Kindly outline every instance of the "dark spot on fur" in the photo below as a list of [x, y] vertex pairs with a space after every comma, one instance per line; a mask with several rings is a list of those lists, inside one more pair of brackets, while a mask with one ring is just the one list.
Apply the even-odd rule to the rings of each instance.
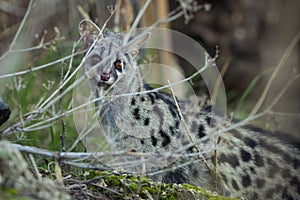
[[252, 199], [258, 199], [258, 194], [255, 192], [253, 192], [251, 198]]
[[273, 198], [273, 194], [279, 191], [274, 191], [273, 189], [269, 189], [266, 193], [265, 197], [267, 198], [265, 199], [272, 199]]
[[234, 129], [230, 131], [235, 137], [241, 140], [244, 140], [244, 138], [240, 131], [239, 131], [235, 129]]
[[135, 98], [132, 98], [131, 101], [131, 105], [134, 106], [136, 105], [136, 101]]
[[190, 146], [187, 150], [186, 149], [187, 153], [194, 153], [195, 152], [194, 149], [196, 147], [193, 146], [191, 148]]
[[235, 190], [239, 191], [240, 189], [238, 186], [237, 182], [233, 179], [232, 182], [232, 186]]
[[298, 168], [300, 164], [298, 159], [294, 159], [293, 161], [293, 165], [294, 169], [298, 169]]
[[176, 133], [171, 125], [170, 127], [169, 125], [169, 129], [172, 136], [175, 136], [176, 134]]
[[290, 175], [290, 170], [286, 169], [283, 169], [281, 173], [282, 175], [282, 177], [289, 177]]
[[140, 112], [139, 108], [135, 108], [133, 111], [133, 115], [136, 120], [140, 120], [140, 117], [139, 110]]
[[255, 158], [255, 164], [259, 167], [263, 167], [264, 165], [264, 161], [262, 157], [258, 154], [256, 154], [254, 160]]
[[257, 145], [257, 142], [252, 139], [248, 137], [247, 136], [244, 140], [245, 144], [250, 147], [253, 148]]
[[267, 164], [268, 163], [270, 167], [268, 171], [269, 171], [269, 177], [272, 178], [276, 175], [275, 174], [279, 171], [279, 167], [277, 166], [276, 161], [275, 163], [272, 159], [268, 158], [267, 160]]
[[207, 116], [205, 119], [208, 125], [210, 125], [211, 121], [211, 117]]
[[265, 185], [265, 180], [258, 178], [256, 180], [256, 184], [257, 188], [263, 188]]
[[261, 141], [261, 146], [267, 150], [268, 151], [272, 153], [277, 153], [275, 154], [281, 155], [282, 158], [288, 162], [291, 162], [292, 160], [293, 159], [289, 156], [291, 155], [289, 155], [281, 149], [275, 146], [276, 145], [269, 144], [265, 141]]
[[249, 162], [251, 159], [251, 154], [243, 149], [241, 149], [240, 152], [242, 159], [244, 162]]
[[198, 137], [201, 138], [205, 137], [206, 135], [204, 126], [202, 124], [198, 126]]
[[201, 112], [197, 112], [199, 113], [196, 113], [195, 118], [202, 118], [202, 114], [203, 115]]
[[150, 122], [150, 118], [145, 118], [144, 123], [145, 126], [148, 126]]
[[212, 106], [203, 106], [201, 109], [201, 111], [205, 111], [203, 112], [208, 113], [212, 112]]
[[159, 132], [161, 136], [163, 139], [162, 145], [163, 147], [169, 144], [171, 141], [170, 137], [163, 131], [161, 129]]
[[[257, 133], [264, 133], [262, 134], [266, 137], [276, 138], [280, 143], [285, 143], [291, 145], [299, 151], [300, 149], [300, 140], [288, 134], [285, 134], [281, 132], [273, 132], [267, 131], [257, 127], [250, 125], [249, 125], [244, 126], [244, 127]], [[265, 143], [268, 141], [261, 141], [260, 139], [260, 143]], [[272, 145], [273, 147], [273, 144]]]
[[295, 187], [297, 187], [297, 191], [300, 195], [300, 183], [297, 177], [293, 177], [290, 182], [291, 185]]
[[219, 160], [222, 164], [222, 162], [227, 162], [228, 159], [226, 155], [225, 154], [221, 154], [219, 158]]
[[152, 93], [147, 93], [147, 94], [150, 99], [152, 105], [156, 104], [155, 103], [155, 95]]
[[245, 187], [249, 187], [251, 184], [251, 180], [249, 175], [246, 175], [242, 177], [242, 185]]
[[192, 171], [193, 178], [194, 177], [199, 177], [199, 169], [195, 168], [197, 169], [193, 168]]
[[145, 99], [142, 95], [140, 99], [142, 103], [143, 101], [144, 103]]
[[222, 181], [223, 180], [225, 184], [228, 184], [228, 181], [226, 177], [223, 173], [220, 173], [220, 177], [222, 177]]
[[145, 143], [144, 139], [141, 139], [140, 142], [142, 145]]
[[283, 188], [282, 187], [280, 184], [276, 184], [275, 190], [278, 192], [279, 191]]
[[186, 174], [182, 168], [179, 168], [174, 171], [167, 172], [165, 176], [163, 176], [163, 182], [168, 183], [178, 183], [176, 184], [184, 183], [188, 182], [186, 178], [187, 178]]
[[121, 137], [121, 140], [126, 140], [130, 138], [130, 136], [129, 135], [125, 135]]
[[169, 105], [169, 109], [171, 113], [171, 114], [175, 119], [177, 116], [177, 114], [174, 109], [173, 106]]
[[228, 155], [228, 156], [224, 154], [221, 154], [219, 159], [221, 163], [222, 162], [226, 162], [230, 164], [233, 168], [240, 166], [240, 165], [239, 161], [237, 157], [233, 155]]
[[175, 123], [175, 128], [178, 129], [179, 129], [180, 121], [178, 119]]
[[290, 200], [294, 200], [295, 199], [291, 196], [292, 195], [288, 193], [287, 188], [284, 188], [282, 192], [282, 199]]
[[250, 167], [251, 172], [254, 174], [256, 174], [256, 172], [254, 168], [252, 167]]
[[157, 137], [156, 139], [154, 135], [151, 136], [151, 141], [153, 146], [157, 146]]

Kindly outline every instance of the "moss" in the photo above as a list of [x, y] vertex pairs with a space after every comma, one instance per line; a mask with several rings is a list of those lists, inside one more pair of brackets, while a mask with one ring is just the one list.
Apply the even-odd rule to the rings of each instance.
[[145, 177], [142, 177], [141, 179], [141, 183], [144, 183], [149, 184], [149, 179]]
[[97, 193], [103, 194], [111, 199], [149, 199], [149, 194], [153, 199], [170, 200], [175, 200], [180, 199], [184, 200], [191, 199], [218, 200], [226, 200], [233, 199], [218, 195], [215, 193], [211, 192], [199, 187], [188, 184], [169, 184], [158, 182], [156, 182], [149, 178], [140, 176], [116, 172], [114, 171], [105, 171], [89, 170], [83, 174], [83, 178], [86, 180], [94, 179], [98, 181], [96, 185], [101, 185], [101, 187], [96, 187], [95, 184], [89, 186], [89, 190], [90, 189]]
[[194, 190], [200, 193], [201, 193], [201, 195], [205, 198], [209, 200], [223, 200], [236, 199], [238, 198], [230, 198], [218, 195], [217, 194], [212, 192], [199, 187], [188, 184], [181, 184], [184, 188]]
[[[153, 199], [170, 200], [175, 200], [180, 199], [184, 200], [191, 199], [218, 200], [228, 200], [233, 198], [223, 197], [199, 187], [188, 184], [168, 184], [154, 181], [149, 178], [145, 177], [141, 177], [136, 175], [124, 174], [111, 171], [104, 171], [90, 170], [78, 176], [85, 180], [90, 180], [94, 179], [96, 182], [88, 186], [89, 190], [99, 194], [107, 196], [110, 199], [149, 199], [150, 195]], [[17, 191], [13, 190], [9, 190], [11, 191], [6, 193], [17, 194]], [[12, 199], [10, 198], [0, 198], [3, 199]], [[98, 184], [102, 187], [97, 187]]]
[[121, 180], [119, 179], [123, 177], [119, 177], [115, 175], [110, 175], [112, 176], [108, 176], [104, 177], [105, 182], [109, 185], [114, 186], [120, 186], [121, 184]]
[[1, 191], [6, 194], [9, 195], [17, 195], [20, 193], [14, 188], [2, 188]]
[[3, 186], [0, 190], [0, 199], [18, 200], [33, 200], [34, 198], [29, 197], [25, 197], [20, 194], [20, 192], [19, 192], [14, 188], [3, 188]]
[[138, 190], [138, 184], [134, 183], [131, 183], [129, 187], [132, 191], [137, 192]]
[[153, 187], [145, 186], [143, 188], [142, 186], [142, 191], [146, 191], [146, 189], [149, 193], [154, 195], [155, 194], [159, 194], [160, 191], [159, 190], [157, 187]]

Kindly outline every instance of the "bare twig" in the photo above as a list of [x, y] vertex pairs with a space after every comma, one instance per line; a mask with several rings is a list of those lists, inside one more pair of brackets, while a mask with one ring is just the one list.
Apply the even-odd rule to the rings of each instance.
[[5, 78], [13, 77], [16, 76], [25, 75], [25, 74], [40, 70], [51, 66], [62, 62], [71, 58], [77, 55], [79, 55], [83, 53], [83, 51], [79, 52], [78, 52], [64, 57], [48, 63], [46, 64], [45, 64], [35, 67], [25, 70], [13, 73], [8, 74], [0, 75], [0, 79]]
[[267, 95], [273, 82], [273, 81], [278, 73], [279, 71], [287, 60], [287, 59], [296, 45], [300, 38], [300, 32], [298, 32], [291, 42], [286, 50], [283, 55], [280, 61], [276, 67], [269, 80], [261, 96], [256, 104], [252, 110], [249, 115], [249, 117], [253, 116], [258, 111]]
[[[79, 66], [71, 74], [71, 69], [73, 57], [81, 53], [75, 53], [75, 49], [81, 39], [73, 46], [71, 55], [46, 64], [28, 70], [0, 76], [2, 78], [12, 77], [22, 75], [34, 71], [40, 70], [68, 59], [70, 59], [69, 67], [67, 73], [63, 75], [61, 83], [57, 89], [45, 100], [40, 101], [36, 106], [36, 110], [23, 116], [21, 113], [20, 118], [21, 122], [15, 124], [2, 132], [3, 135], [8, 135], [14, 132], [39, 130], [50, 127], [56, 120], [61, 119], [62, 125], [62, 132], [61, 136], [63, 137], [65, 132], [64, 118], [70, 114], [76, 112], [87, 112], [90, 110], [78, 111], [79, 109], [103, 99], [103, 96], [94, 99], [74, 108], [63, 111], [61, 106], [63, 97], [87, 78], [82, 76], [67, 87], [71, 80], [82, 66], [97, 41], [94, 42]], [[160, 159], [173, 157], [176, 158], [180, 157], [183, 149], [187, 149], [187, 146], [183, 147], [172, 153], [172, 155], [168, 154], [158, 156], [152, 153], [135, 153], [123, 151], [109, 152], [85, 153], [81, 152], [55, 152], [42, 149], [14, 144], [14, 147], [26, 153], [39, 155], [60, 160], [62, 164], [89, 169], [101, 169], [105, 170], [118, 167], [126, 166], [136, 166], [141, 163], [156, 158]], [[201, 151], [197, 144], [197, 140], [194, 141], [188, 129], [173, 91], [172, 86], [189, 81], [211, 66], [211, 59], [206, 54], [206, 62], [203, 68], [187, 78], [181, 80], [161, 87], [146, 91], [135, 92], [111, 96], [104, 94], [106, 99], [156, 92], [166, 88], [170, 88], [177, 108], [188, 136], [191, 142], [190, 147], [195, 147], [198, 152], [194, 154], [183, 155], [189, 157], [196, 156], [200, 156], [201, 159], [197, 160], [190, 159], [189, 162], [182, 163], [174, 167], [178, 168], [186, 166], [196, 162], [204, 162], [208, 170], [213, 174], [217, 175], [217, 167], [213, 173], [203, 155], [205, 149]], [[266, 114], [272, 113], [271, 109], [274, 105], [282, 96], [293, 81], [300, 77], [297, 75], [294, 79], [289, 81], [271, 105], [264, 112], [256, 114], [257, 110], [245, 120], [235, 124], [232, 124], [227, 128], [221, 131], [225, 132], [239, 127], [245, 125], [250, 121]], [[25, 127], [26, 124], [47, 111], [55, 102], [59, 102], [59, 112], [53, 114], [53, 116], [44, 120]], [[187, 13], [179, 7], [171, 12], [163, 19], [158, 20], [149, 28], [146, 31], [160, 24], [172, 21]], [[136, 156], [144, 159], [127, 162], [116, 162], [110, 165], [101, 163], [101, 158], [118, 157], [123, 157], [126, 156]], [[133, 31], [151, 0], [147, 0], [130, 30]], [[73, 149], [79, 141], [91, 131], [93, 127], [89, 127], [90, 129], [84, 130], [79, 136], [72, 146], [69, 151]], [[19, 33], [17, 33], [11, 45], [10, 52], [23, 52], [25, 49], [14, 50], [13, 47], [16, 39]], [[164, 168], [152, 171], [146, 174], [156, 174], [173, 169]], [[38, 46], [29, 48], [26, 50], [33, 50], [41, 47], [48, 43], [40, 43]], [[216, 168], [217, 166], [217, 152], [214, 148], [214, 162]], [[278, 65], [279, 66], [276, 72], [284, 62], [287, 56], [285, 56]], [[102, 27], [99, 34], [100, 35], [108, 22], [109, 18]], [[112, 57], [105, 58], [99, 65]], [[64, 151], [64, 142], [62, 138], [62, 150]], [[143, 165], [142, 175], [145, 171], [145, 165]], [[95, 69], [99, 66], [97, 65], [92, 68]], [[24, 23], [19, 28], [20, 31]], [[127, 37], [129, 38], [130, 32]], [[268, 92], [267, 85], [266, 90]], [[262, 100], [265, 98], [262, 96]]]
[[210, 4], [199, 5], [197, 1], [191, 0], [176, 0], [179, 2], [183, 12], [185, 20], [185, 24], [188, 24], [190, 20], [194, 18], [193, 14], [199, 10], [203, 10], [207, 11], [210, 10], [211, 6]]
[[[65, 152], [65, 141], [64, 143], [65, 136], [66, 126], [63, 116], [61, 119], [62, 131], [60, 136], [61, 146], [61, 151]], [[68, 69], [65, 75], [64, 74], [63, 68], [62, 66], [61, 73], [61, 80], [60, 85], [62, 85], [66, 80], [71, 70], [73, 61], [73, 57], [71, 57]], [[58, 105], [59, 103], [58, 112], [61, 113], [62, 111], [62, 98], [60, 98]], [[77, 45], [74, 43], [72, 51], [72, 54], [74, 54]], [[63, 87], [62, 86], [59, 92], [59, 95], [61, 95], [63, 91]]]
[[218, 77], [214, 88], [213, 93], [211, 97], [211, 104], [214, 105], [215, 105], [216, 100], [218, 95], [219, 90], [221, 85], [222, 79], [224, 76], [224, 75], [228, 68], [231, 62], [231, 58], [230, 58], [228, 59], [227, 59], [221, 70], [221, 74]]
[[128, 154], [132, 155], [132, 153], [128, 153], [127, 151], [109, 152], [96, 152], [91, 153], [81, 152], [56, 152], [39, 148], [30, 146], [25, 146], [17, 144], [12, 144], [14, 148], [15, 148], [22, 152], [32, 154], [40, 155], [45, 157], [58, 159], [59, 157], [61, 160], [66, 159], [87, 159], [102, 158], [113, 156], [121, 156], [128, 155]]
[[31, 9], [33, 4], [33, 0], [30, 0], [28, 6], [27, 10], [18, 29], [9, 47], [8, 51], [7, 51], [0, 57], [0, 61], [10, 53], [13, 49], [20, 34], [25, 24], [25, 22], [26, 22], [30, 12], [31, 12]]
[[[140, 165], [140, 159], [135, 159], [132, 161], [124, 162], [124, 161], [117, 163], [116, 161], [112, 164], [105, 164], [105, 165], [101, 163], [101, 159], [116, 157], [122, 158], [125, 156], [133, 156], [138, 158], [145, 157], [144, 162], [150, 162], [157, 161], [157, 159], [162, 159], [164, 160], [170, 158], [170, 156], [174, 157], [178, 157], [181, 155], [176, 155], [152, 153], [140, 153], [124, 151], [106, 152], [93, 152], [89, 153], [79, 152], [55, 152], [39, 148], [29, 146], [25, 146], [17, 144], [12, 144], [14, 148], [15, 148], [24, 153], [40, 155], [41, 156], [55, 159], [60, 161], [60, 163], [80, 168], [92, 169], [96, 169], [107, 170], [126, 166], [127, 167], [136, 166]], [[139, 174], [143, 172], [138, 172]]]
[[[297, 76], [296, 76], [292, 79], [290, 79], [283, 89], [282, 89], [276, 97], [274, 101], [271, 103], [269, 107], [262, 112], [254, 115], [250, 116], [243, 120], [238, 122], [239, 123], [231, 123], [231, 125], [227, 128], [221, 131], [223, 132], [227, 132], [234, 129], [247, 125], [249, 122], [261, 117], [262, 117], [269, 114], [273, 114], [274, 112], [270, 110], [274, 107], [274, 106], [280, 99], [287, 90], [292, 83], [293, 82], [300, 77], [299, 73]], [[296, 114], [292, 114], [292, 116], [296, 116], [300, 115], [295, 113]], [[287, 112], [286, 114], [283, 115], [287, 115]]]
[[133, 31], [137, 26], [139, 22], [144, 14], [147, 8], [151, 2], [151, 0], [147, 0], [142, 8], [139, 12], [132, 25], [129, 31], [126, 35], [124, 39], [123, 45], [124, 45], [128, 42], [131, 35]]
[[[278, 94], [270, 105], [270, 106], [260, 113], [250, 116], [243, 120], [238, 122], [239, 123], [231, 123], [231, 125], [227, 128], [224, 129], [223, 132], [226, 132], [248, 124], [249, 122], [268, 114], [274, 114], [274, 111], [273, 113], [272, 109], [275, 105], [282, 97], [294, 81], [298, 80], [300, 78], [300, 74], [297, 74], [297, 75], [290, 79], [284, 86]], [[296, 114], [292, 114], [292, 116], [296, 116], [300, 115], [299, 113], [294, 113]], [[287, 115], [287, 114], [288, 113], [284, 114]]]
[[[52, 126], [46, 123], [48, 123], [55, 120], [68, 115], [79, 109], [96, 102], [104, 98], [103, 96], [96, 98], [77, 107], [66, 111], [65, 112], [52, 117], [53, 118], [46, 119], [42, 121], [29, 126], [30, 127], [24, 127], [25, 124], [33, 119], [40, 114], [44, 113], [48, 108], [56, 102], [60, 100], [65, 94], [69, 92], [83, 81], [85, 80], [85, 77], [83, 76], [78, 79], [72, 84], [68, 87], [60, 94], [58, 96], [54, 97], [56, 93], [59, 93], [59, 90], [74, 76], [81, 66], [83, 61], [74, 71], [64, 83], [60, 85], [58, 89], [51, 94], [36, 110], [30, 113], [26, 114], [22, 123], [18, 122], [15, 124], [9, 127], [1, 133], [4, 136], [11, 134], [13, 132], [17, 132], [37, 130], [39, 129], [31, 129], [38, 126], [40, 126], [43, 124], [47, 124], [45, 127]], [[115, 98], [134, 95], [156, 92], [169, 87], [172, 86], [186, 82], [198, 75], [209, 67], [211, 67], [214, 60], [209, 58], [209, 55], [206, 54], [205, 66], [187, 78], [173, 83], [169, 86], [169, 85], [162, 86], [151, 90], [121, 94], [119, 95], [105, 96], [106, 99]], [[113, 84], [111, 88], [114, 86]], [[116, 84], [117, 82], [113, 83]]]
[[32, 154], [29, 154], [29, 158], [32, 164], [35, 175], [37, 179], [41, 180], [41, 175], [38, 170], [36, 163]]
[[[171, 90], [172, 96], [174, 101], [179, 114], [180, 118], [182, 122], [186, 133], [191, 143], [196, 150], [197, 150], [199, 159], [202, 159], [207, 169], [212, 176], [215, 177], [214, 174], [213, 170], [212, 170], [203, 154], [199, 147], [195, 142], [188, 128], [184, 118], [181, 111], [180, 107], [177, 100], [173, 89], [169, 80], [168, 81], [169, 89]], [[216, 182], [215, 180], [214, 182]]]
[[90, 17], [88, 13], [81, 7], [83, 6], [77, 5], [77, 9], [82, 16], [82, 17], [86, 19], [90, 19]]
[[288, 81], [280, 91], [277, 96], [276, 96], [271, 104], [266, 109], [266, 111], [270, 111], [275, 105], [282, 97], [291, 85], [293, 83], [298, 79], [300, 78], [300, 74], [298, 74], [296, 75], [290, 79]]

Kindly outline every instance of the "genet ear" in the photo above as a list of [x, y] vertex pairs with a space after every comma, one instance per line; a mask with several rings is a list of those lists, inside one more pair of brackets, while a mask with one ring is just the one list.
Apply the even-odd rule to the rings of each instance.
[[139, 52], [139, 50], [145, 41], [146, 41], [150, 38], [151, 34], [150, 32], [146, 32], [148, 33], [144, 33], [140, 35], [139, 35], [132, 40], [127, 44], [125, 46], [125, 50], [129, 53], [130, 53], [133, 58], [137, 56]]
[[81, 36], [83, 37], [84, 45], [85, 48], [89, 48], [93, 43], [96, 39], [101, 39], [102, 35], [100, 35], [100, 31], [101, 31], [99, 27], [90, 20], [88, 19], [83, 19], [79, 24], [78, 29]]

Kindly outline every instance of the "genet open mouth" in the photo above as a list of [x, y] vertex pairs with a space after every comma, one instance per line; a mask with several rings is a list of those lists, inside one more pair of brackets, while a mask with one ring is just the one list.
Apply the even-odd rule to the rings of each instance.
[[110, 87], [111, 85], [103, 81], [99, 81], [98, 83], [98, 87], [104, 87], [104, 89], [106, 89]]

